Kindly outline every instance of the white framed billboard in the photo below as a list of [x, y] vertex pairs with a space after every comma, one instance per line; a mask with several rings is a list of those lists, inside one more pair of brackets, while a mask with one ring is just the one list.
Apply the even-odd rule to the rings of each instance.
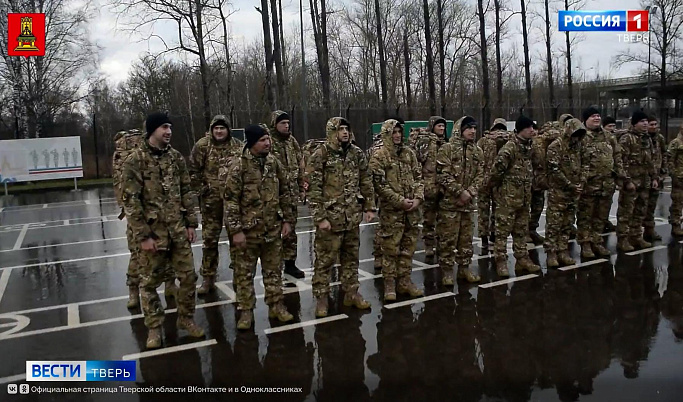
[[32, 139], [8, 140], [0, 141], [0, 182], [7, 183], [83, 177], [82, 155], [80, 137], [76, 136], [68, 137], [44, 138]]

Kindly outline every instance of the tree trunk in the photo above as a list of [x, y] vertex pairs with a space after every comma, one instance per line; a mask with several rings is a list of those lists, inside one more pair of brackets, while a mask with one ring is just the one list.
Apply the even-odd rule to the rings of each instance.
[[380, 70], [381, 99], [383, 112], [386, 117], [388, 115], [387, 92], [387, 81], [386, 60], [385, 56], [383, 35], [381, 23], [380, 8], [379, 0], [375, 0], [375, 11], [377, 35], [378, 49], [379, 54]]
[[554, 90], [553, 70], [551, 44], [551, 30], [550, 32], [551, 25], [549, 13], [549, 0], [544, 0], [545, 12], [545, 38], [546, 52], [548, 75], [549, 101], [551, 108], [552, 121], [556, 121], [558, 117], [558, 113], [556, 105]]
[[525, 0], [521, 0], [521, 11], [522, 25], [523, 37], [524, 59], [525, 78], [526, 96], [526, 100], [525, 107], [527, 110], [526, 116], [533, 117], [533, 104], [531, 83], [530, 66], [529, 52], [528, 35], [527, 26], [526, 9]]
[[318, 61], [318, 67], [321, 79], [323, 102], [323, 107], [327, 114], [331, 113], [330, 90], [330, 81], [329, 58], [327, 35], [327, 19], [326, 0], [320, 0], [320, 10], [318, 10], [318, 0], [309, 0], [310, 8]]
[[500, 113], [502, 107], [503, 97], [502, 65], [501, 55], [500, 40], [501, 33], [500, 10], [501, 9], [500, 0], [494, 0], [495, 11], [496, 29], [495, 35], [496, 39], [495, 41], [496, 63], [496, 87], [497, 91], [496, 104], [497, 113]]
[[[227, 104], [227, 110], [230, 115], [231, 121], [232, 119], [232, 105], [233, 105], [231, 97], [232, 89], [232, 84], [233, 74], [230, 59], [230, 53], [228, 39], [228, 34], [227, 23], [226, 18], [221, 7], [219, 7], [220, 16], [222, 24], [223, 30], [223, 43], [225, 55], [226, 63], [226, 70], [227, 74], [226, 81], [226, 85], [224, 90]], [[236, 122], [232, 121], [231, 122], [232, 125]], [[189, 95], [189, 86], [188, 88], [188, 97]]]
[[406, 93], [406, 100], [408, 112], [408, 119], [411, 120], [413, 119], [413, 110], [412, 105], [413, 105], [411, 84], [410, 71], [410, 54], [408, 40], [407, 30], [404, 31], [403, 42], [404, 61], [405, 71]]
[[[570, 42], [569, 31], [566, 31], [565, 34], [566, 48], [567, 70], [567, 87], [568, 93], [569, 109], [570, 113], [574, 113], [573, 88], [572, 72], [571, 55], [571, 46]], [[568, 0], [565, 0], [565, 10], [569, 10]]]
[[437, 0], [437, 8], [438, 28], [439, 52], [440, 76], [440, 116], [446, 116], [446, 103], [445, 96], [446, 92], [445, 75], [445, 49], [444, 38], [443, 15], [443, 0]]
[[[285, 37], [283, 31], [283, 26], [282, 19], [283, 15], [282, 10], [282, 0], [278, 0], [279, 16], [280, 42], [281, 44], [280, 49], [281, 49], [280, 53], [282, 61], [282, 69], [285, 77], [290, 77], [288, 67], [287, 58], [285, 55], [286, 50], [285, 41]], [[290, 101], [289, 89], [289, 85], [285, 85], [282, 89], [283, 99], [280, 100], [282, 104], [288, 104]]]
[[423, 6], [425, 25], [426, 59], [428, 84], [429, 90], [429, 106], [431, 115], [436, 115], [436, 102], [433, 58], [432, 51], [432, 43], [430, 21], [430, 16], [428, 0], [423, 0]]
[[208, 78], [208, 67], [203, 40], [203, 24], [202, 20], [203, 4], [201, 0], [195, 0], [195, 4], [197, 36], [197, 48], [199, 53], [201, 85], [202, 85], [204, 109], [203, 113], [205, 125], [207, 128], [212, 120], [211, 111]]
[[285, 81], [282, 63], [282, 44], [280, 34], [277, 4], [277, 0], [270, 0], [272, 20], [273, 40], [273, 57], [275, 66], [277, 82], [277, 95], [278, 103], [277, 107], [280, 108], [284, 107], [283, 100], [284, 102], [284, 97], [283, 93], [285, 85]]
[[483, 0], [478, 0], [478, 10], [480, 37], [482, 72], [483, 98], [482, 118], [481, 127], [489, 127], [490, 123], [490, 93], [489, 70], [487, 50], [485, 18], [483, 7]]
[[268, 0], [261, 0], [261, 8], [260, 10], [262, 18], [262, 25], [264, 37], [265, 64], [266, 70], [266, 92], [268, 104], [271, 110], [276, 110], [278, 102], [277, 101], [273, 81], [273, 53], [270, 32], [268, 8]]

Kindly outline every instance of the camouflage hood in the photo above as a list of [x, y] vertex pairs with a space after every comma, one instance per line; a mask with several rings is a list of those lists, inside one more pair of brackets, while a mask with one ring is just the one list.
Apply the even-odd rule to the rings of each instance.
[[228, 132], [228, 135], [225, 141], [220, 143], [225, 143], [230, 142], [231, 138], [231, 129], [230, 125], [229, 120], [225, 115], [215, 115], [211, 121], [209, 127], [207, 134], [215, 144], [219, 144], [218, 143], [213, 136], [212, 129], [217, 125], [222, 125], [226, 127]]
[[585, 136], [587, 131], [584, 125], [580, 121], [580, 120], [575, 118], [571, 118], [565, 122], [564, 127], [563, 136], [565, 140], [569, 143], [573, 137], [580, 140]]
[[569, 119], [575, 117], [573, 115], [566, 113], [568, 114], [564, 114], [560, 115], [558, 121], [561, 126], [564, 127], [564, 122]]
[[496, 118], [493, 123], [489, 131], [492, 133], [493, 132], [499, 130], [507, 131], [507, 121], [503, 118]]
[[390, 119], [385, 121], [382, 125], [380, 133], [380, 137], [382, 141], [382, 147], [388, 151], [393, 155], [403, 148], [405, 141], [403, 134], [401, 137], [401, 144], [397, 145], [393, 144], [392, 135], [395, 127], [401, 123], [394, 119]]
[[[428, 132], [436, 134], [434, 131], [434, 126], [439, 123], [443, 123], [446, 127], [447, 121], [443, 117], [439, 116], [431, 116], [429, 119], [427, 128], [426, 129]], [[444, 132], [443, 137], [445, 137], [446, 132], [444, 128]]]
[[[463, 116], [454, 123], [453, 129], [451, 135], [450, 141], [452, 142], [458, 140], [464, 142], [466, 142], [465, 141], [460, 130], [461, 125], [463, 120], [470, 116]], [[474, 142], [474, 140], [470, 141], [466, 141], [469, 142]]]
[[288, 138], [291, 133], [291, 124], [290, 127], [290, 131], [287, 135], [283, 135], [278, 132], [276, 128], [276, 121], [279, 116], [288, 114], [286, 112], [281, 110], [277, 110], [277, 111], [272, 112], [268, 128], [268, 130], [271, 136], [277, 135], [279, 139], [280, 138]]
[[326, 144], [332, 149], [337, 151], [341, 150], [341, 145], [338, 139], [337, 132], [340, 126], [345, 125], [349, 128], [349, 145], [353, 139], [353, 135], [350, 131], [350, 126], [347, 120], [342, 117], [334, 117], [329, 119], [326, 125]]

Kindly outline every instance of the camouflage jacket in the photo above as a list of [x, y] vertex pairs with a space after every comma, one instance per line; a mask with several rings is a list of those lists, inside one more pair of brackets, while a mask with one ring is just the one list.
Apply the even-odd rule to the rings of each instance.
[[123, 167], [123, 163], [130, 153], [140, 145], [144, 138], [141, 131], [136, 129], [132, 129], [127, 131], [121, 131], [116, 134], [114, 139], [115, 143], [115, 149], [112, 160], [112, 172], [113, 186], [117, 203], [123, 209], [123, 198], [122, 187], [123, 183], [122, 179]]
[[[577, 119], [572, 118], [565, 122], [564, 131], [562, 136], [551, 143], [546, 152], [547, 162], [547, 172], [549, 185], [551, 190], [566, 192], [572, 197], [574, 197], [574, 190], [585, 183], [585, 168], [582, 157], [582, 140], [586, 133], [584, 125]], [[575, 139], [571, 138], [576, 135], [580, 137]]]
[[313, 218], [316, 224], [325, 220], [329, 221], [333, 231], [341, 231], [354, 229], [362, 222], [362, 211], [370, 211], [375, 209], [373, 187], [366, 156], [360, 148], [352, 144], [345, 148], [340, 145], [336, 135], [342, 118], [332, 118], [327, 123], [327, 140], [322, 146], [318, 147], [311, 157], [307, 166], [309, 186], [308, 197]]
[[278, 116], [285, 112], [280, 111], [276, 111], [272, 113], [269, 129], [271, 140], [271, 154], [278, 159], [285, 171], [286, 181], [289, 191], [293, 198], [295, 208], [300, 196], [300, 192], [303, 191], [304, 170], [303, 157], [299, 143], [291, 133], [285, 137], [276, 131], [275, 122]]
[[205, 196], [214, 195], [220, 197], [222, 193], [223, 186], [225, 182], [221, 176], [221, 168], [226, 166], [231, 157], [240, 155], [244, 145], [240, 140], [229, 137], [222, 143], [217, 142], [210, 132], [196, 142], [191, 152], [188, 165], [194, 191], [200, 196]]
[[[439, 149], [436, 162], [437, 168], [437, 180], [443, 197], [439, 205], [444, 210], [451, 211], [474, 212], [476, 208], [475, 199], [483, 182], [484, 172], [482, 165], [483, 157], [483, 151], [472, 141], [468, 141], [463, 138], [459, 130], [463, 117], [455, 122], [449, 142]], [[463, 204], [458, 201], [458, 197], [465, 190], [469, 192], [472, 198], [467, 204]]]
[[170, 239], [185, 235], [182, 229], [188, 227], [197, 227], [196, 204], [195, 194], [191, 188], [190, 178], [185, 161], [181, 154], [169, 145], [163, 150], [156, 149], [145, 141], [124, 160], [122, 177], [124, 182], [123, 187], [123, 199], [125, 211], [136, 242], [140, 243], [148, 238]]
[[482, 151], [482, 159], [483, 181], [480, 191], [488, 191], [488, 184], [494, 162], [495, 162], [498, 152], [507, 141], [509, 136], [507, 129], [503, 129], [498, 125], [506, 126], [506, 120], [502, 118], [496, 118], [492, 126], [477, 143], [477, 145]]
[[420, 132], [416, 138], [414, 147], [417, 159], [422, 167], [422, 175], [424, 186], [425, 198], [437, 198], [439, 195], [439, 187], [437, 181], [436, 166], [437, 152], [446, 142], [445, 135], [441, 138], [433, 132], [435, 122], [444, 118], [437, 116], [431, 116], [429, 122], [427, 129]]
[[666, 155], [667, 169], [673, 180], [674, 179], [683, 180], [683, 127], [682, 127], [676, 138], [669, 143]]
[[272, 241], [280, 237], [283, 221], [291, 224], [293, 230], [296, 222], [293, 212], [296, 206], [292, 201], [285, 170], [278, 160], [271, 153], [262, 159], [253, 155], [249, 149], [245, 149], [240, 156], [236, 156], [230, 159], [226, 175], [226, 180], [223, 197], [225, 203], [224, 218], [229, 236], [242, 232], [249, 237], [254, 237]]
[[655, 177], [659, 180], [663, 180], [667, 173], [666, 151], [667, 149], [666, 141], [664, 137], [658, 130], [657, 133], [653, 135], [651, 133], [650, 137], [653, 145], [652, 159], [654, 168], [657, 173]]
[[554, 121], [550, 122], [546, 122], [541, 128], [536, 136], [532, 140], [532, 152], [531, 156], [533, 171], [532, 189], [536, 190], [546, 190], [550, 188], [547, 167], [547, 149], [554, 141], [562, 136], [563, 127], [561, 126], [560, 121]]
[[652, 160], [652, 142], [648, 133], [638, 133], [633, 129], [620, 137], [619, 144], [622, 154], [624, 174], [623, 185], [627, 184], [635, 179], [646, 179], [651, 180], [659, 176], [659, 172], [656, 171]]
[[[381, 135], [383, 146], [373, 153], [369, 163], [373, 178], [374, 189], [378, 196], [384, 213], [406, 213], [402, 208], [402, 202], [406, 199], [415, 199], [424, 200], [424, 188], [421, 175], [421, 168], [413, 150], [404, 145], [394, 146], [392, 139], [392, 133], [398, 121], [391, 119], [382, 124]], [[420, 219], [419, 210], [407, 213], [413, 217], [412, 222], [416, 225]]]
[[493, 192], [494, 198], [499, 205], [514, 208], [519, 208], [530, 205], [531, 197], [531, 185], [533, 176], [533, 172], [531, 160], [531, 140], [525, 140], [515, 134], [501, 149], [498, 154], [491, 173], [490, 182], [490, 186], [494, 187]]
[[588, 130], [583, 142], [583, 158], [586, 164], [586, 177], [587, 181], [584, 193], [588, 192], [602, 190], [599, 188], [590, 188], [596, 186], [601, 186], [601, 182], [606, 178], [617, 179], [623, 179], [624, 175], [623, 168], [623, 162], [621, 154], [621, 149], [615, 136], [601, 127], [594, 130]]

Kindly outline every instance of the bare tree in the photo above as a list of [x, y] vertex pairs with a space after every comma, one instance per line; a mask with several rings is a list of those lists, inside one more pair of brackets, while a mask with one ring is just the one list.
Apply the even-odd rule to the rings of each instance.
[[274, 59], [273, 46], [271, 41], [270, 28], [270, 20], [268, 12], [268, 0], [261, 0], [261, 7], [254, 7], [261, 14], [264, 39], [265, 65], [266, 65], [266, 95], [268, 104], [271, 110], [274, 110], [278, 108], [278, 101], [276, 92], [274, 88], [275, 84], [273, 81], [273, 69]]
[[385, 54], [383, 33], [382, 28], [380, 14], [381, 13], [379, 0], [375, 0], [375, 12], [376, 20], [377, 38], [379, 55], [380, 69], [381, 98], [383, 111], [386, 117], [388, 112], [387, 95], [387, 73], [386, 58]]
[[446, 104], [445, 97], [446, 90], [445, 71], [445, 52], [444, 35], [443, 12], [444, 14], [443, 5], [443, 0], [437, 0], [437, 12], [438, 28], [439, 54], [440, 76], [440, 115], [445, 115]]
[[524, 60], [526, 99], [525, 108], [528, 110], [527, 115], [533, 118], [533, 106], [531, 82], [529, 51], [529, 43], [527, 27], [527, 16], [525, 0], [520, 0], [521, 8], [522, 30], [523, 38]]
[[427, 74], [429, 90], [429, 106], [431, 115], [436, 115], [436, 102], [434, 72], [432, 49], [431, 27], [430, 22], [430, 13], [428, 0], [423, 0], [423, 8], [425, 25], [426, 59]]
[[[280, 33], [277, 0], [270, 0], [272, 20], [273, 38], [273, 58], [275, 67], [277, 82], [277, 98], [280, 104], [284, 104], [284, 94], [285, 82], [282, 58], [282, 40]], [[278, 105], [278, 107], [282, 107], [282, 105]]]
[[331, 110], [330, 93], [330, 74], [329, 61], [328, 40], [327, 21], [328, 15], [326, 5], [326, 0], [309, 0], [311, 17], [318, 60], [318, 65], [321, 81], [323, 100], [323, 107], [328, 114]]
[[407, 28], [405, 28], [403, 38], [404, 65], [405, 71], [406, 98], [406, 102], [408, 110], [408, 116], [411, 121], [413, 117], [413, 110], [412, 108], [413, 104], [411, 82], [410, 68], [411, 64], [410, 59], [410, 54], [408, 38], [408, 33]]
[[554, 122], [558, 117], [558, 112], [555, 98], [553, 72], [552, 58], [551, 43], [552, 45], [551, 23], [549, 9], [550, 0], [544, 0], [544, 6], [545, 16], [544, 21], [545, 25], [544, 38], [546, 54], [547, 75], [549, 94], [549, 103], [551, 107], [551, 115]]
[[484, 127], [488, 127], [490, 122], [490, 90], [489, 67], [487, 48], [486, 25], [484, 11], [483, 0], [478, 0], [477, 4], [478, 8], [479, 28], [480, 38], [481, 60], [482, 81], [483, 91], [483, 97], [482, 124]]

